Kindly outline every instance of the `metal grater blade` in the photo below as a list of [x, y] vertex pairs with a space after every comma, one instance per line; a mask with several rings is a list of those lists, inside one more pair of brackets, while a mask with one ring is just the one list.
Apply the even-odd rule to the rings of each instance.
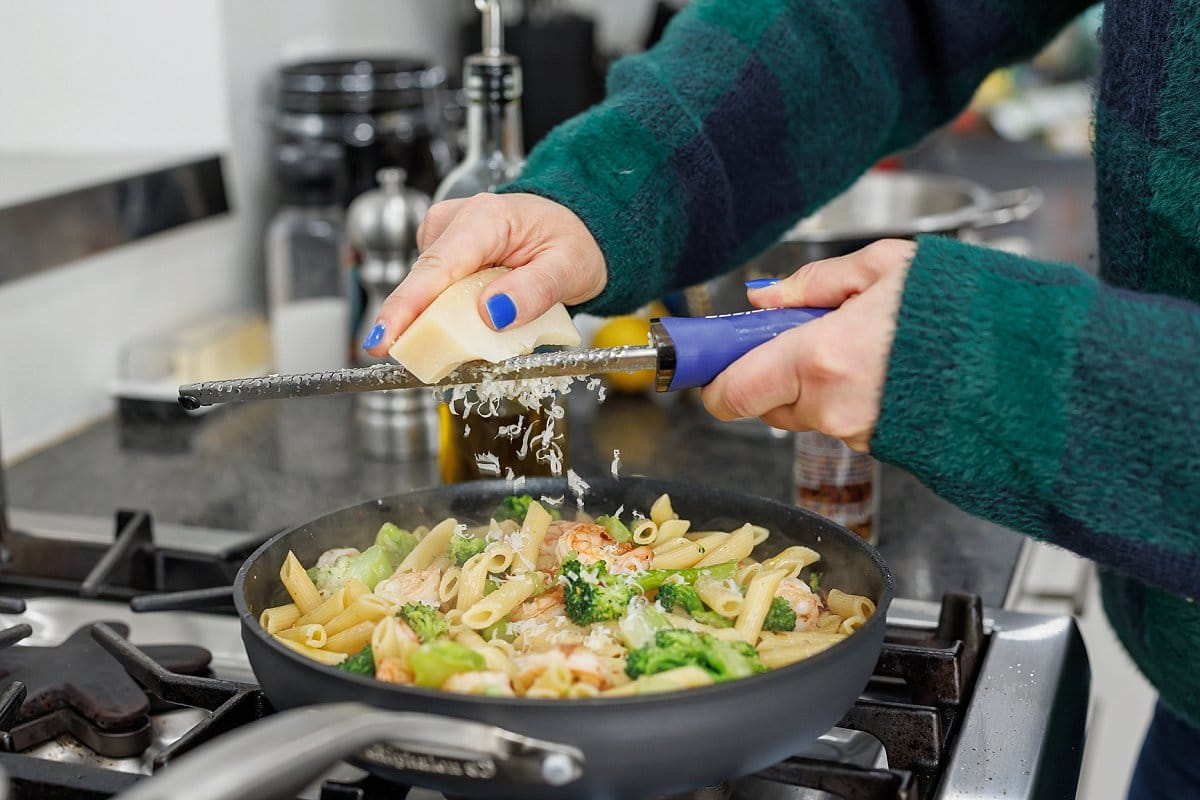
[[495, 364], [476, 362], [466, 363], [435, 384], [425, 384], [401, 366], [393, 364], [381, 364], [352, 369], [207, 382], [180, 386], [179, 402], [188, 410], [214, 404], [266, 399], [280, 399], [433, 386], [449, 386], [555, 377], [579, 377], [596, 374], [658, 369], [658, 350], [652, 346], [629, 346], [603, 349], [562, 350], [520, 356]]

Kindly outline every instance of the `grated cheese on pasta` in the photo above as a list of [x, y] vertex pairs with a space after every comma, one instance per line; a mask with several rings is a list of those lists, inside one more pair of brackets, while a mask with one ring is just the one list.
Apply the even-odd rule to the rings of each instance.
[[613, 458], [610, 469], [613, 479], [619, 479], [620, 459], [620, 449], [613, 449]]

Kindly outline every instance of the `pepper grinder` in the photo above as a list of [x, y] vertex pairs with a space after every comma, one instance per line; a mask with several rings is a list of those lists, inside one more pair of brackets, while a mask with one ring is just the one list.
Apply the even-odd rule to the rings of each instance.
[[[358, 334], [359, 342], [365, 337], [385, 299], [407, 274], [417, 255], [416, 232], [431, 202], [426, 195], [404, 185], [405, 171], [395, 168], [384, 168], [377, 172], [378, 188], [364, 192], [350, 204], [347, 214], [347, 231], [350, 242], [362, 258], [357, 277], [366, 294], [363, 321]], [[385, 460], [399, 460], [424, 457], [436, 453], [438, 441], [438, 421], [436, 401], [431, 392], [423, 389], [371, 391], [357, 396], [355, 414], [361, 447], [370, 456]], [[383, 361], [359, 350], [359, 363], [363, 365]]]

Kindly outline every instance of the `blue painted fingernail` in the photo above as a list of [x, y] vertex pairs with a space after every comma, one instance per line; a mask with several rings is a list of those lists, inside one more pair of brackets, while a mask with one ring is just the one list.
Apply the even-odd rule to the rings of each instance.
[[751, 290], [765, 288], [773, 285], [779, 282], [779, 278], [763, 278], [746, 281], [745, 284], [746, 288]]
[[385, 331], [385, 327], [384, 323], [377, 323], [370, 331], [362, 345], [363, 349], [368, 350], [375, 347], [383, 340], [383, 336]]
[[507, 294], [499, 293], [491, 297], [486, 301], [485, 306], [493, 325], [496, 330], [502, 330], [514, 321], [518, 312], [514, 302]]

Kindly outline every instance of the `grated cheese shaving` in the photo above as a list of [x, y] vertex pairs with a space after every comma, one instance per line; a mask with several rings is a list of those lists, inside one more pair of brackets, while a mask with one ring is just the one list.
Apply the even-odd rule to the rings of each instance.
[[619, 479], [620, 459], [620, 449], [613, 449], [613, 458], [610, 469], [613, 479]]
[[578, 508], [582, 511], [584, 504], [584, 495], [591, 486], [585, 481], [572, 469], [568, 469], [567, 473], [568, 487], [576, 498]]
[[478, 469], [483, 472], [499, 476], [501, 471], [498, 456], [492, 453], [476, 454], [476, 464]]

